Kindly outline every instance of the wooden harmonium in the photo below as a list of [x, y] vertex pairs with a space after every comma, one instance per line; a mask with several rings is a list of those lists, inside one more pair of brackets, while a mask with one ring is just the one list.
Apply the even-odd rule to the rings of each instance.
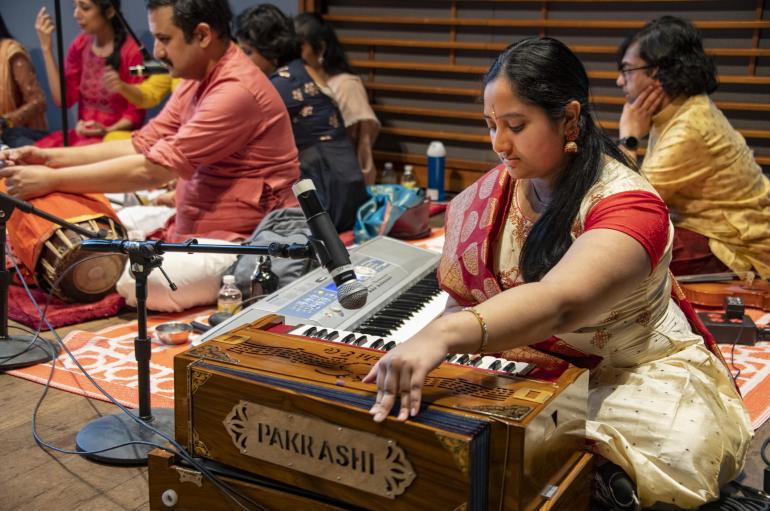
[[283, 320], [273, 314], [205, 342], [175, 357], [175, 397], [176, 439], [198, 456], [358, 507], [377, 510], [439, 510], [536, 509], [567, 490], [554, 483], [583, 450], [589, 373], [571, 366], [554, 381], [539, 381], [490, 371], [443, 364], [427, 376], [423, 392], [423, 407], [419, 414], [405, 422], [396, 421], [397, 409], [383, 423], [375, 423], [368, 411], [376, 398], [375, 386], [360, 382], [383, 352], [266, 331]]

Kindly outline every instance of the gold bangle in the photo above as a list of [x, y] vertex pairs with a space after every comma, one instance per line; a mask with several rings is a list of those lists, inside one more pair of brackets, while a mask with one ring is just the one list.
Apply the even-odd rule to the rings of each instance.
[[487, 324], [484, 319], [482, 315], [473, 307], [466, 307], [461, 310], [469, 312], [473, 314], [477, 320], [480, 326], [481, 330], [481, 342], [479, 347], [475, 353], [484, 353], [487, 347], [488, 339], [488, 329]]

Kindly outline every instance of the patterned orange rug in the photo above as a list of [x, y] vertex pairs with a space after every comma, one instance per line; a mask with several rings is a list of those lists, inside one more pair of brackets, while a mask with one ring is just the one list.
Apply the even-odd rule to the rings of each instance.
[[[77, 330], [69, 333], [63, 340], [78, 361], [93, 378], [121, 404], [134, 408], [138, 407], [138, 397], [137, 366], [134, 353], [134, 342], [138, 322], [132, 321], [95, 332]], [[154, 326], [167, 321], [187, 321], [196, 320], [203, 323], [214, 310], [209, 309], [199, 309], [177, 314], [156, 315], [148, 318], [148, 333], [153, 339], [150, 364], [151, 406], [172, 408], [174, 404], [173, 356], [189, 348], [190, 344], [171, 346], [160, 343], [154, 336]], [[64, 352], [57, 360], [51, 386], [93, 398], [108, 401], [88, 380]], [[50, 375], [51, 362], [8, 372], [10, 374], [44, 384]]]
[[[66, 336], [65, 343], [90, 374], [123, 405], [138, 407], [136, 368], [133, 345], [136, 329], [136, 320], [96, 332], [75, 331]], [[724, 357], [738, 376], [737, 380], [754, 428], [758, 429], [770, 416], [770, 342], [759, 342], [754, 346], [720, 344]], [[174, 355], [189, 348], [189, 344], [180, 346], [166, 346], [154, 340], [151, 359], [151, 383], [152, 407], [173, 407], [173, 359]], [[65, 353], [58, 360], [51, 386], [101, 400], [106, 400], [81, 373]], [[166, 321], [179, 320], [186, 321], [195, 320], [203, 322], [214, 311], [210, 309], [200, 309], [174, 315], [160, 315], [149, 318], [150, 336], [155, 325]], [[50, 363], [7, 372], [10, 374], [41, 383], [47, 380], [50, 369]], [[423, 248], [434, 249], [443, 241], [443, 230], [434, 230], [433, 236], [422, 241]], [[757, 310], [746, 310], [758, 324], [770, 323], [770, 315]]]
[[[736, 345], [733, 351], [733, 346], [729, 344], [719, 344], [720, 348], [728, 364], [733, 370], [733, 375], [737, 375], [737, 382], [750, 416], [752, 425], [756, 431], [770, 416], [770, 342], [762, 341], [752, 346]], [[747, 314], [753, 318], [757, 324], [765, 324], [770, 323], [770, 314], [766, 314], [752, 310], [747, 310]]]

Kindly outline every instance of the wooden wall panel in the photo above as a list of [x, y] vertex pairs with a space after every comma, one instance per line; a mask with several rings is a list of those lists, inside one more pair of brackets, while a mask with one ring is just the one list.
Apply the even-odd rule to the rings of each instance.
[[447, 148], [448, 188], [457, 192], [478, 178], [479, 174], [495, 164], [487, 131], [481, 116], [480, 79], [496, 55], [510, 43], [527, 36], [546, 35], [561, 39], [580, 56], [590, 75], [596, 116], [611, 137], [617, 137], [617, 125], [624, 100], [620, 89], [614, 85], [617, 77], [616, 50], [622, 40], [653, 18], [666, 14], [678, 15], [694, 22], [702, 31], [707, 51], [714, 56], [719, 70], [720, 86], [712, 97], [751, 146], [765, 171], [770, 172], [770, 7], [767, 0], [648, 0], [614, 1], [561, 0], [541, 1], [505, 0], [417, 0], [413, 1], [303, 0], [312, 9], [322, 12], [335, 28], [355, 68], [366, 84], [374, 107], [384, 126], [374, 150], [380, 168], [383, 161], [394, 161], [398, 170], [405, 162], [415, 165], [420, 183], [424, 185], [425, 151], [430, 140], [441, 140]]

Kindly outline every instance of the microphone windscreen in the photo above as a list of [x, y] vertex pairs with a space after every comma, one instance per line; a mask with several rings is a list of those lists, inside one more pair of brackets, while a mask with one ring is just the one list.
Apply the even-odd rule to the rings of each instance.
[[362, 283], [354, 279], [345, 282], [337, 288], [337, 298], [340, 305], [346, 309], [360, 309], [366, 304], [368, 296], [368, 289]]

